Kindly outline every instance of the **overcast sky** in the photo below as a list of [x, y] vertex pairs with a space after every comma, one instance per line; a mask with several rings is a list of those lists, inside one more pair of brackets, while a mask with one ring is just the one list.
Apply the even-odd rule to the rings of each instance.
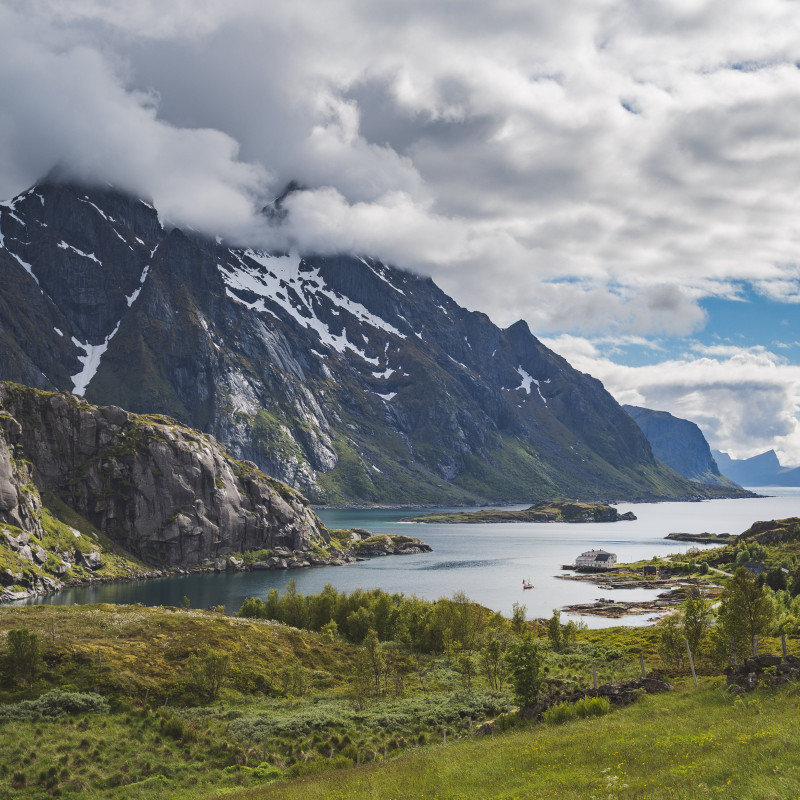
[[[785, 463], [800, 463], [800, 259], [800, 8], [790, 0], [495, 0], [491, 3], [445, 0], [324, 0], [266, 3], [261, 0], [0, 0], [0, 198], [11, 198], [59, 163], [83, 178], [109, 181], [152, 198], [163, 218], [243, 242], [308, 250], [362, 252], [432, 276], [454, 299], [505, 326], [520, 318], [574, 365], [599, 377], [619, 400], [670, 411], [698, 422], [713, 445], [744, 458], [774, 446]], [[265, 229], [257, 211], [293, 178], [309, 189], [290, 198], [288, 220], [281, 230]]]

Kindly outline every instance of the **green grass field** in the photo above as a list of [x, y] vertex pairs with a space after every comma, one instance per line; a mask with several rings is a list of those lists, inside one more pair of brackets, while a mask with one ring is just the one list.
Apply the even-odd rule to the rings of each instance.
[[[304, 798], [625, 798], [632, 800], [719, 797], [750, 799], [800, 798], [800, 683], [733, 698], [725, 687], [720, 664], [709, 649], [696, 659], [702, 685], [695, 690], [683, 666], [661, 662], [658, 627], [578, 630], [576, 642], [558, 651], [541, 635], [545, 674], [553, 691], [569, 693], [590, 685], [593, 665], [601, 683], [638, 677], [640, 653], [649, 671], [668, 673], [676, 688], [672, 693], [642, 697], [631, 707], [557, 725], [521, 722], [513, 712], [505, 715], [509, 694], [505, 686], [493, 692], [480, 670], [467, 685], [455, 656], [381, 644], [403, 678], [401, 691], [385, 677], [382, 691], [373, 694], [358, 678], [358, 664], [366, 649], [345, 640], [269, 621], [230, 617], [218, 612], [108, 605], [0, 607], [0, 799], [35, 800], [51, 797], [114, 800]], [[37, 634], [43, 652], [40, 668], [34, 676], [16, 673], [7, 654], [10, 630], [22, 628]], [[205, 694], [192, 664], [208, 649], [230, 656], [219, 695]], [[17, 704], [46, 698], [57, 688], [69, 693], [91, 693], [86, 709], [56, 717]], [[475, 726], [495, 718], [495, 735], [472, 736]], [[778, 639], [763, 636], [760, 652], [781, 652]], [[511, 624], [490, 615], [484, 620], [508, 629]], [[546, 624], [528, 623], [525, 629], [543, 634]], [[798, 653], [798, 638], [789, 636], [789, 651]]]
[[572, 721], [557, 727], [539, 724], [517, 731], [426, 748], [394, 759], [230, 795], [231, 800], [281, 799], [334, 800], [349, 798], [427, 798], [441, 800], [488, 798], [530, 800], [578, 800], [618, 798], [633, 800], [694, 800], [698, 798], [736, 798], [740, 800], [785, 800], [800, 797], [800, 759], [796, 758], [800, 728], [800, 689], [794, 686], [771, 692], [759, 691], [743, 700], [731, 698], [720, 679], [704, 679], [699, 689], [683, 685], [673, 693], [645, 697], [631, 707], [613, 711], [606, 717]]

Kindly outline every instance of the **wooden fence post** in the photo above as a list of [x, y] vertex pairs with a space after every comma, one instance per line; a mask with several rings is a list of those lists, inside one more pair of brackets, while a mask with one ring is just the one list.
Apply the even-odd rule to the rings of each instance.
[[756, 657], [758, 653], [758, 634], [757, 634], [753, 636], [753, 641], [752, 645], [753, 649], [753, 657]]
[[785, 631], [781, 633], [782, 657], [785, 662], [787, 656], [787, 647]]
[[642, 679], [646, 679], [646, 672], [644, 658], [642, 653], [640, 651], [640, 657], [641, 673]]
[[693, 662], [693, 658], [688, 639], [685, 639], [685, 643], [690, 665], [691, 673], [693, 678], [694, 684], [697, 689], [698, 686], [698, 682]]

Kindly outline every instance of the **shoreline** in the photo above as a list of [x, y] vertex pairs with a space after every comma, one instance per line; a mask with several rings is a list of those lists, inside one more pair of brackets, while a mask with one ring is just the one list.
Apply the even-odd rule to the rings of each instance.
[[[220, 556], [212, 562], [185, 568], [155, 568], [119, 576], [89, 576], [62, 582], [57, 586], [39, 586], [20, 592], [12, 592], [7, 587], [0, 592], [0, 604], [19, 602], [55, 594], [64, 590], [119, 583], [128, 583], [193, 575], [206, 575], [238, 572], [275, 571], [344, 566], [384, 556], [397, 555], [411, 555], [424, 552], [431, 552], [432, 548], [421, 540], [395, 536], [387, 537], [385, 543], [374, 543], [346, 550], [337, 555], [326, 558], [302, 551], [293, 551], [277, 548], [274, 555], [265, 561], [247, 562], [234, 556]], [[394, 538], [409, 539], [397, 543]]]

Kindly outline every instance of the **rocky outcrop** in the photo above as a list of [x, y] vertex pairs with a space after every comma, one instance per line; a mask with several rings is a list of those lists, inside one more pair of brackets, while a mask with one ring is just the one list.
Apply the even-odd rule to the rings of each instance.
[[726, 683], [731, 693], [738, 694], [753, 690], [763, 683], [770, 687], [800, 680], [800, 658], [791, 654], [787, 655], [785, 659], [778, 655], [770, 654], [760, 654], [745, 659], [743, 664], [727, 667], [725, 671], [726, 677]]
[[608, 504], [552, 501], [542, 501], [525, 510], [492, 509], [469, 512], [461, 512], [421, 515], [402, 519], [401, 521], [429, 523], [499, 523], [532, 522], [600, 523], [637, 520], [636, 516], [631, 511], [620, 514], [616, 508]]
[[[254, 464], [232, 460], [210, 436], [189, 429], [167, 418], [136, 416], [116, 407], [95, 407], [69, 394], [43, 392], [7, 383], [0, 385], [0, 496], [2, 503], [0, 522], [42, 537], [42, 528], [32, 496], [48, 491], [109, 539], [146, 563], [186, 568], [216, 559], [232, 552], [279, 548], [306, 553], [331, 541], [328, 533], [300, 494], [263, 474]], [[86, 569], [95, 571], [103, 564], [101, 553], [82, 550], [76, 560]]]
[[739, 486], [734, 481], [722, 474], [711, 452], [710, 447], [701, 430], [694, 422], [676, 417], [667, 412], [628, 405], [623, 405], [624, 409], [636, 422], [646, 436], [655, 456], [664, 463], [683, 476], [699, 483], [735, 488]]
[[[627, 682], [602, 684], [596, 688], [587, 688], [568, 694], [556, 690], [550, 693], [536, 704], [532, 706], [520, 708], [518, 713], [521, 718], [527, 720], [540, 720], [545, 711], [559, 703], [574, 703], [585, 697], [605, 697], [611, 705], [622, 707], [630, 705], [645, 694], [665, 693], [672, 690], [672, 685], [658, 677], [646, 677], [632, 680]], [[495, 729], [495, 720], [490, 720], [475, 728], [474, 735], [482, 735], [493, 734]]]
[[0, 207], [0, 377], [46, 389], [73, 391], [98, 404], [119, 406], [142, 414], [166, 414], [223, 442], [230, 451], [320, 503], [465, 504], [567, 497], [634, 499], [675, 498], [708, 494], [656, 461], [643, 434], [597, 380], [579, 372], [537, 340], [523, 321], [501, 330], [484, 315], [461, 308], [429, 280], [364, 257], [256, 252], [162, 226], [152, 205], [112, 190], [64, 185], [49, 180]]

